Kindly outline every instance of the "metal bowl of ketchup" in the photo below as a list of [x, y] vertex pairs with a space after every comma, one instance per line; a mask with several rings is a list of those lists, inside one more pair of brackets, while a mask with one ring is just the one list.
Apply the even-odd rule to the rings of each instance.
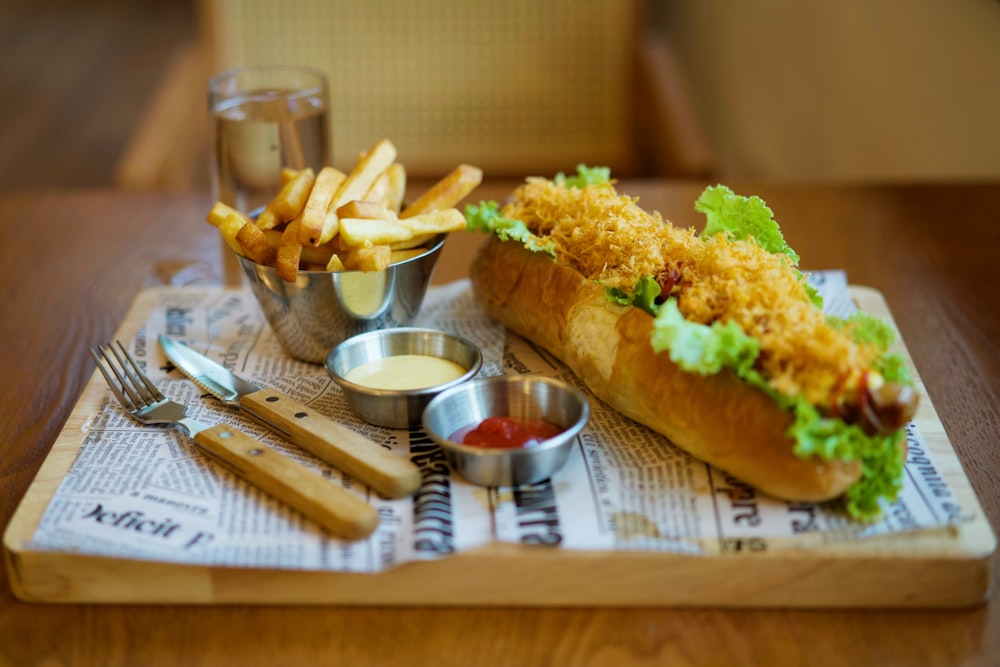
[[531, 375], [511, 375], [474, 380], [441, 392], [425, 408], [422, 421], [425, 432], [438, 443], [455, 472], [468, 481], [483, 486], [514, 486], [537, 483], [552, 476], [563, 466], [579, 433], [589, 421], [590, 407], [585, 395], [574, 387], [554, 379]]
[[437, 393], [467, 381], [477, 375], [482, 366], [482, 354], [476, 345], [463, 337], [442, 331], [420, 328], [401, 327], [367, 332], [349, 338], [332, 349], [325, 362], [326, 371], [342, 390], [349, 406], [358, 417], [372, 424], [392, 428], [406, 428], [419, 425], [425, 407]]

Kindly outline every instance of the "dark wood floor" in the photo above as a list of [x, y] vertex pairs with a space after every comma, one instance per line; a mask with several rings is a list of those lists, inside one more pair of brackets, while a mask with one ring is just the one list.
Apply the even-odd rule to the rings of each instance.
[[195, 13], [192, 0], [0, 0], [0, 190], [17, 188], [112, 186], [115, 166], [175, 51], [196, 36]]

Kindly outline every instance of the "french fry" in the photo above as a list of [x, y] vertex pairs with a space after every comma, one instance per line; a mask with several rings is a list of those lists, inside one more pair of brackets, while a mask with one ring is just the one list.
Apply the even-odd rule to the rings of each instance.
[[331, 211], [328, 211], [325, 217], [323, 229], [320, 236], [319, 243], [320, 245], [329, 243], [339, 232], [339, 219], [335, 212]]
[[295, 282], [297, 278], [302, 249], [302, 245], [298, 240], [298, 233], [300, 221], [296, 218], [286, 226], [281, 238], [277, 251], [275, 263], [276, 271], [279, 277], [288, 282]]
[[258, 215], [255, 222], [259, 230], [270, 230], [275, 228], [284, 223], [283, 222], [274, 211], [272, 206], [269, 203]]
[[383, 139], [362, 156], [343, 182], [335, 195], [333, 205], [334, 210], [352, 200], [361, 200], [371, 187], [377, 177], [389, 167], [396, 159], [396, 147], [388, 139]]
[[303, 210], [315, 180], [315, 174], [310, 167], [302, 170], [290, 181], [283, 186], [276, 197], [272, 200], [268, 207], [272, 209], [281, 221], [290, 221], [299, 216]]
[[466, 229], [466, 221], [464, 216], [457, 208], [447, 208], [440, 210], [435, 210], [415, 216], [398, 220], [398, 225], [409, 230], [413, 236], [444, 233]]
[[268, 229], [269, 230], [261, 230], [266, 240], [271, 247], [277, 250], [284, 230]]
[[[301, 249], [299, 257], [299, 266], [308, 265], [320, 266], [326, 265], [337, 252], [344, 252], [332, 244], [325, 244], [315, 248], [308, 246], [300, 246]], [[280, 242], [285, 230], [264, 230], [265, 239], [275, 252], [280, 246]], [[275, 266], [275, 261], [273, 258], [269, 265]]]
[[388, 245], [371, 245], [357, 248], [346, 253], [343, 259], [343, 263], [345, 267], [351, 270], [357, 270], [367, 272], [383, 270], [389, 266], [391, 262], [391, 251]]
[[314, 247], [320, 245], [330, 205], [337, 190], [346, 177], [341, 171], [332, 167], [323, 167], [316, 176], [302, 211], [299, 232], [299, 241], [303, 246], [308, 245]]
[[390, 264], [395, 264], [423, 254], [428, 251], [426, 247], [416, 247], [407, 249], [391, 250], [390, 257]]
[[364, 201], [375, 202], [387, 207], [389, 206], [391, 194], [390, 183], [387, 167], [387, 170], [378, 175], [368, 190], [363, 197]]
[[462, 164], [434, 185], [411, 205], [403, 209], [407, 185], [407, 173], [402, 163], [396, 162], [396, 148], [388, 139], [382, 139], [366, 151], [360, 153], [352, 170], [347, 175], [330, 166], [320, 169], [318, 174], [311, 169], [281, 168], [281, 190], [261, 211], [255, 219], [221, 202], [216, 202], [206, 217], [207, 222], [218, 228], [223, 240], [234, 252], [262, 265], [273, 266], [283, 281], [295, 282], [300, 271], [380, 271], [393, 264], [427, 253], [429, 242], [439, 235], [466, 228], [464, 217], [456, 207], [482, 179], [482, 172], [477, 168]]
[[234, 209], [231, 213], [227, 214], [218, 227], [221, 234], [227, 245], [235, 252], [240, 255], [244, 254], [242, 248], [237, 240], [237, 236], [240, 230], [249, 223], [244, 215]]
[[407, 240], [396, 242], [389, 244], [391, 249], [394, 251], [400, 251], [415, 248], [419, 246], [423, 246], [437, 236], [437, 234], [419, 234]]
[[257, 227], [262, 230], [267, 230], [275, 228], [299, 215], [311, 190], [315, 176], [311, 169], [307, 169], [299, 171], [283, 168], [282, 173], [283, 186], [279, 192], [262, 210], [258, 215], [256, 222]]
[[333, 254], [327, 264], [326, 270], [332, 272], [341, 272], [347, 270], [342, 260], [339, 255]]
[[263, 231], [253, 224], [244, 223], [236, 234], [236, 240], [240, 247], [244, 256], [260, 264], [270, 265], [274, 264], [276, 255], [275, 249], [269, 243]]
[[413, 237], [413, 232], [391, 221], [379, 219], [355, 218], [343, 218], [339, 220], [340, 226], [340, 239], [350, 247], [359, 247], [369, 243], [373, 245], [380, 245], [403, 241]]
[[341, 254], [351, 249], [353, 246], [346, 241], [342, 234], [339, 234], [329, 243], [334, 249], [336, 253]]
[[381, 203], [373, 201], [367, 201], [353, 200], [341, 206], [336, 211], [336, 215], [340, 218], [358, 218], [392, 220], [396, 220], [396, 214], [391, 210]]
[[482, 182], [482, 172], [479, 168], [464, 164], [459, 166], [447, 176], [438, 182], [400, 213], [400, 219], [409, 218], [435, 210], [454, 207]]
[[401, 210], [405, 198], [407, 183], [407, 178], [405, 168], [400, 162], [395, 162], [387, 168], [386, 173], [389, 183], [390, 192], [387, 203], [388, 207], [397, 213]]
[[327, 243], [317, 247], [314, 247], [306, 245], [302, 246], [300, 258], [300, 263], [312, 265], [326, 265], [334, 254], [338, 251], [332, 244]]
[[213, 226], [219, 227], [228, 215], [232, 214], [236, 214], [244, 218], [244, 220], [249, 221], [247, 216], [235, 209], [219, 201], [214, 204], [206, 217], [206, 221]]
[[[394, 145], [386, 139], [382, 139], [372, 149], [362, 154], [354, 168], [341, 182], [330, 205], [330, 210], [335, 210], [345, 203], [355, 199], [361, 199], [378, 177], [396, 159], [396, 150]], [[324, 220], [324, 225], [314, 244], [318, 245], [327, 242], [340, 231], [337, 219], [327, 215]]]

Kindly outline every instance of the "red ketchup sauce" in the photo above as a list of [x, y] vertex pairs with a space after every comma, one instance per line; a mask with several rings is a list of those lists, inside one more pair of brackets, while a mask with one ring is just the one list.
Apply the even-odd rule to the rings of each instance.
[[488, 417], [478, 424], [463, 428], [455, 432], [449, 439], [463, 444], [490, 449], [523, 447], [533, 445], [553, 437], [563, 430], [559, 427], [546, 421], [537, 419], [506, 417]]

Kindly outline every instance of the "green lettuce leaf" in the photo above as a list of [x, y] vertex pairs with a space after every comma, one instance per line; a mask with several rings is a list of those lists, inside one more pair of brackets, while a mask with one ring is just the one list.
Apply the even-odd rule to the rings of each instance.
[[873, 367], [886, 381], [911, 384], [909, 365], [901, 354], [888, 351], [897, 339], [896, 332], [888, 322], [864, 312], [857, 311], [847, 318], [831, 316], [827, 318], [831, 326], [842, 330], [846, 329], [855, 342], [875, 345], [883, 354], [873, 362]]
[[858, 343], [873, 344], [880, 350], [885, 352], [896, 342], [896, 335], [894, 329], [886, 322], [881, 319], [861, 311], [857, 311], [846, 319], [838, 318], [829, 318], [830, 324], [836, 328], [846, 329], [853, 340]]
[[771, 211], [762, 199], [756, 196], [748, 197], [737, 195], [726, 186], [717, 185], [706, 188], [695, 204], [695, 209], [705, 214], [708, 222], [701, 236], [706, 239], [721, 233], [731, 240], [744, 240], [752, 236], [760, 246], [769, 252], [784, 254], [789, 258], [793, 266], [798, 266], [799, 257], [787, 244]]
[[740, 377], [745, 378], [759, 375], [752, 369], [759, 352], [759, 342], [746, 334], [733, 320], [724, 324], [717, 322], [707, 325], [687, 321], [679, 311], [676, 300], [672, 297], [663, 304], [654, 320], [654, 327], [650, 343], [656, 352], [668, 351], [671, 360], [686, 371], [706, 375], [717, 373], [725, 367], [733, 371]]
[[912, 382], [909, 365], [906, 360], [900, 353], [890, 352], [882, 356], [873, 363], [874, 368], [886, 381], [907, 384], [911, 384]]
[[605, 287], [605, 297], [610, 301], [626, 306], [630, 305], [638, 307], [655, 317], [660, 309], [655, 300], [660, 296], [661, 288], [655, 279], [650, 276], [642, 276], [637, 284], [635, 290], [631, 294], [619, 288]]
[[515, 240], [520, 242], [528, 249], [535, 252], [543, 252], [555, 256], [554, 243], [548, 239], [543, 239], [530, 231], [523, 221], [505, 217], [500, 214], [500, 208], [498, 203], [494, 201], [483, 201], [478, 205], [467, 204], [465, 212], [466, 228], [471, 231], [478, 231], [496, 234], [499, 239], [503, 241]]
[[[797, 253], [787, 245], [779, 226], [773, 218], [773, 212], [760, 197], [754, 196], [748, 197], [737, 195], [728, 187], [721, 185], [707, 187], [695, 203], [695, 209], [706, 215], [706, 225], [700, 237], [706, 239], [721, 233], [729, 240], [738, 241], [752, 237], [763, 249], [771, 253], [782, 254], [789, 258], [792, 266], [797, 267], [800, 259]], [[822, 308], [823, 304], [822, 298], [816, 289], [808, 284], [804, 275], [796, 268], [795, 273], [799, 281], [804, 285], [809, 299], [818, 308]]]
[[897, 444], [905, 435], [901, 432], [888, 436], [869, 436], [857, 424], [848, 424], [839, 419], [823, 417], [816, 408], [800, 397], [789, 403], [795, 419], [787, 434], [795, 441], [794, 453], [801, 458], [817, 457], [823, 460], [860, 461], [862, 473], [860, 479], [848, 489], [845, 495], [846, 508], [852, 516], [862, 519], [872, 518], [880, 514], [879, 499], [895, 500], [901, 489], [904, 458]]
[[581, 189], [589, 185], [604, 184], [610, 182], [610, 168], [606, 167], [589, 167], [581, 163], [577, 167], [577, 175], [568, 177], [563, 172], [557, 173], [553, 180], [557, 184], [564, 185], [569, 188], [576, 188]]
[[[555, 256], [555, 246], [552, 241], [532, 234], [523, 221], [505, 217], [500, 214], [500, 205], [494, 201], [481, 201], [479, 205], [468, 204], [465, 210], [466, 228], [471, 231], [479, 231], [496, 234], [503, 241], [515, 240], [521, 242], [525, 248], [535, 252], [543, 252]], [[610, 183], [610, 167], [589, 167], [581, 163], [577, 167], [577, 175], [567, 176], [561, 172], [554, 177], [553, 181], [568, 187], [581, 188], [591, 185]]]
[[805, 289], [808, 298], [813, 305], [819, 309], [822, 309], [824, 305], [823, 298], [817, 289], [807, 282], [806, 278], [802, 273], [795, 269], [796, 274]]

